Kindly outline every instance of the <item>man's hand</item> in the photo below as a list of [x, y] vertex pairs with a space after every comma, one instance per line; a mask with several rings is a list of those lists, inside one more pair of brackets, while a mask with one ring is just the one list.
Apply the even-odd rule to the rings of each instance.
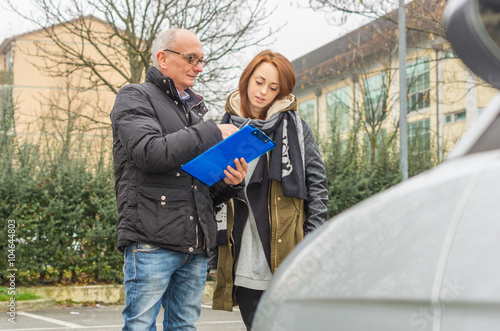
[[224, 139], [228, 137], [232, 134], [239, 130], [238, 129], [235, 125], [231, 124], [217, 124], [218, 127], [222, 134], [222, 138]]
[[228, 166], [224, 171], [225, 176], [226, 174], [226, 178], [224, 178], [224, 182], [229, 185], [237, 185], [241, 183], [244, 179], [246, 175], [248, 167], [247, 163], [244, 158], [239, 158], [241, 159], [234, 159], [235, 165], [236, 165], [236, 169], [235, 169], [230, 166]]

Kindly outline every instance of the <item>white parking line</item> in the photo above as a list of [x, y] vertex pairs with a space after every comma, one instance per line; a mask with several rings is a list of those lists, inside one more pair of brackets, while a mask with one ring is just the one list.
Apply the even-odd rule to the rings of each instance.
[[[241, 324], [245, 323], [243, 321], [239, 321], [235, 320], [236, 321], [215, 321], [199, 322], [195, 324], [198, 325], [202, 325], [219, 324], [237, 324], [241, 323]], [[162, 325], [160, 324], [159, 324], [160, 326]]]
[[[201, 307], [204, 308], [208, 309], [212, 309], [212, 306], [210, 305], [206, 305], [202, 304]], [[237, 307], [233, 307], [234, 312], [235, 311], [239, 311], [239, 308]]]
[[[62, 326], [60, 327], [52, 327], [34, 328], [30, 328], [18, 329], [20, 328], [12, 329], [5, 329], [2, 331], [31, 331], [62, 330], [66, 330], [68, 327]], [[82, 326], [70, 327], [73, 329], [78, 329], [82, 330], [89, 329], [97, 329], [118, 328], [122, 328], [123, 324], [118, 325], [106, 325], [94, 326], [96, 325], [90, 326]], [[208, 322], [201, 322], [195, 324], [197, 325], [206, 325], [229, 324], [243, 324], [243, 321], [212, 321]], [[162, 323], [156, 325], [156, 326], [162, 328]]]
[[[48, 331], [65, 330], [69, 328], [77, 330], [78, 329], [82, 330], [91, 329], [108, 329], [112, 328], [117, 329], [121, 329], [123, 326], [123, 324], [117, 325], [100, 325], [84, 326], [55, 319], [34, 314], [22, 311], [19, 311], [17, 315], [40, 320], [61, 326], [47, 327], [31, 328], [27, 328], [5, 329], [2, 331]], [[243, 324], [243, 321], [215, 321], [197, 322], [196, 325], [214, 325], [221, 324], [219, 325], [228, 324]], [[202, 305], [202, 308], [210, 309], [213, 307], [210, 305]], [[161, 328], [162, 324], [161, 323], [156, 326]], [[234, 307], [234, 310], [239, 311], [237, 307]]]
[[36, 331], [53, 330], [64, 330], [68, 328], [64, 327], [52, 327], [50, 328], [30, 328], [18, 329], [20, 328], [12, 329], [5, 329], [1, 331]]
[[27, 317], [41, 320], [55, 324], [67, 327], [68, 328], [81, 328], [82, 326], [75, 324], [55, 319], [42, 316], [29, 313], [23, 311], [16, 313], [19, 315]]
[[[20, 328], [12, 329], [6, 329], [1, 331], [34, 331], [55, 330], [67, 330], [67, 327], [60, 326], [62, 327], [53, 327], [47, 328], [49, 327], [37, 328], [30, 328], [18, 329]], [[74, 327], [70, 328], [75, 330], [82, 329], [99, 329], [114, 328], [118, 328], [122, 329], [123, 325], [106, 325], [102, 326], [82, 326]], [[161, 324], [156, 325], [161, 327]]]

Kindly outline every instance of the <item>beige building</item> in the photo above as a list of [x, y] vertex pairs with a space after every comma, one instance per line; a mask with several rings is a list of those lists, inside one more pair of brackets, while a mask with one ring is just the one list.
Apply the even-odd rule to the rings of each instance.
[[[14, 110], [15, 130], [19, 142], [37, 143], [42, 137], [52, 137], [59, 141], [66, 141], [72, 146], [83, 141], [95, 144], [110, 143], [110, 123], [109, 114], [115, 98], [115, 93], [108, 87], [97, 84], [94, 75], [86, 69], [76, 69], [69, 64], [64, 63], [65, 54], [56, 46], [56, 42], [62, 42], [69, 47], [66, 51], [77, 50], [85, 61], [98, 61], [104, 57], [87, 43], [83, 42], [67, 31], [68, 27], [57, 25], [50, 28], [57, 36], [58, 40], [51, 39], [43, 29], [8, 38], [0, 44], [0, 87], [7, 93], [11, 93], [14, 101]], [[85, 17], [84, 23], [77, 21], [68, 24], [91, 24], [96, 31], [109, 28], [105, 23], [93, 17]], [[102, 70], [102, 75], [118, 86], [125, 84], [123, 80], [115, 76], [109, 71]]]
[[[378, 19], [291, 62], [298, 78], [294, 93], [298, 97], [300, 114], [313, 128], [320, 138], [327, 139], [334, 132], [345, 136], [356, 122], [361, 125], [361, 132], [378, 138], [399, 132], [399, 73], [397, 24], [392, 12], [387, 19]], [[496, 90], [474, 76], [454, 55], [447, 42], [441, 35], [438, 27], [422, 21], [421, 16], [408, 16], [409, 27], [417, 21], [419, 29], [409, 29], [407, 35], [407, 57], [408, 111], [407, 116], [408, 144], [417, 143], [426, 148], [436, 148], [441, 160], [467, 129], [476, 121]], [[425, 0], [414, 1], [414, 8], [430, 2]], [[433, 8], [438, 13], [440, 8]]]
[[[110, 143], [109, 115], [115, 96], [113, 89], [97, 82], [96, 75], [85, 69], [74, 70], [72, 66], [63, 63], [64, 55], [54, 43], [61, 42], [68, 46], [68, 53], [77, 50], [86, 61], [103, 62], [106, 56], [114, 65], [124, 60], [122, 56], [113, 57], [120, 43], [107, 40], [90, 40], [83, 43], [67, 30], [83, 23], [97, 31], [110, 29], [106, 23], [93, 17], [87, 17], [82, 21], [68, 22], [68, 26], [58, 25], [51, 27], [59, 39], [51, 40], [43, 29], [5, 39], [0, 45], [0, 85], [3, 91], [13, 96], [15, 105], [14, 118], [18, 140], [32, 142], [40, 137], [55, 137], [60, 141], [81, 142], [90, 140], [93, 144]], [[299, 111], [322, 139], [332, 134], [332, 121], [336, 132], [346, 135], [360, 117], [366, 134], [381, 136], [397, 132], [399, 116], [399, 78], [397, 44], [397, 24], [390, 20], [378, 19], [293, 61], [298, 83], [294, 91], [299, 101]], [[429, 32], [408, 31], [407, 81], [408, 85], [408, 132], [410, 143], [417, 138], [423, 145], [436, 147], [442, 159], [469, 126], [474, 123], [495, 91], [468, 71], [459, 60], [455, 58], [446, 41], [432, 30], [436, 27], [420, 24], [421, 31], [428, 27]], [[102, 67], [99, 74], [116, 86], [125, 85], [125, 79], [118, 76], [117, 71]], [[440, 3], [433, 0], [417, 0], [413, 4]], [[90, 43], [102, 43], [102, 55]], [[409, 17], [409, 25], [416, 23]]]

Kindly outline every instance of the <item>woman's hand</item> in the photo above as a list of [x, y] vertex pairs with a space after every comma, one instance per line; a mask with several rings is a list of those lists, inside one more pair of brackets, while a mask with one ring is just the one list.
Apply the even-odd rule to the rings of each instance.
[[218, 127], [221, 132], [223, 140], [224, 139], [228, 137], [237, 131], [238, 131], [238, 129], [235, 125], [231, 124], [217, 124]]
[[248, 169], [248, 165], [244, 158], [239, 158], [241, 159], [234, 159], [234, 164], [235, 162], [236, 169], [232, 168], [234, 167], [228, 166], [224, 171], [225, 176], [226, 174], [226, 178], [224, 178], [224, 182], [229, 185], [237, 185], [241, 183], [244, 179], [246, 175]]

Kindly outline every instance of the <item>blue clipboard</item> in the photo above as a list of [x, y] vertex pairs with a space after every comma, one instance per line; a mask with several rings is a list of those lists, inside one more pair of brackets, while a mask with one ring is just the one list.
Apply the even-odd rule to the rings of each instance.
[[223, 171], [229, 165], [235, 168], [234, 159], [243, 157], [248, 163], [274, 148], [276, 145], [270, 138], [261, 131], [252, 125], [246, 125], [225, 139], [204, 152], [197, 157], [183, 165], [181, 169], [209, 186], [226, 177]]

